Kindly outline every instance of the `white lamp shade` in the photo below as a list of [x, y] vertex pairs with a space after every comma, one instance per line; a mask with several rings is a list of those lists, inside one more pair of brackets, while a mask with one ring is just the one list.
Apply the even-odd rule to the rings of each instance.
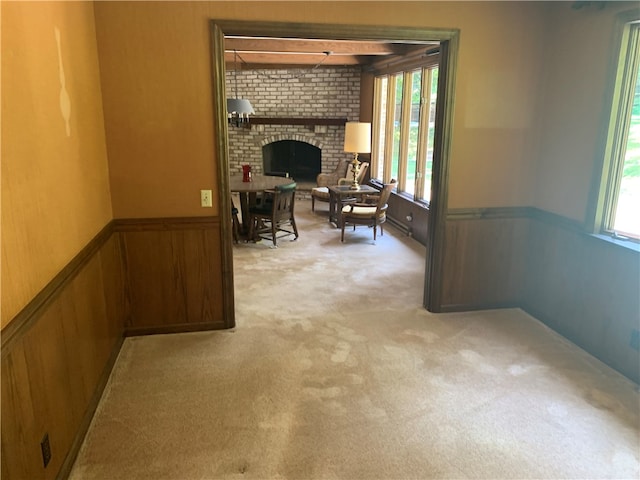
[[235, 113], [239, 115], [246, 114], [256, 114], [249, 100], [243, 99], [227, 98], [227, 113], [231, 114]]
[[371, 123], [359, 122], [347, 122], [345, 125], [345, 130], [344, 151], [352, 153], [371, 153]]

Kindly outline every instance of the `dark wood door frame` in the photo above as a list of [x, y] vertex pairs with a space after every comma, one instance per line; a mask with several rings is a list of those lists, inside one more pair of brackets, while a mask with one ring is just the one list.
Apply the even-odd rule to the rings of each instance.
[[406, 27], [264, 22], [228, 20], [211, 20], [212, 60], [212, 80], [215, 136], [219, 179], [219, 200], [222, 231], [222, 253], [223, 279], [226, 325], [235, 326], [234, 309], [233, 261], [231, 225], [231, 205], [229, 183], [229, 152], [226, 101], [224, 50], [224, 35], [240, 35], [254, 37], [276, 37], [357, 40], [392, 40], [400, 42], [425, 41], [440, 41], [440, 58], [437, 107], [435, 127], [434, 155], [431, 190], [432, 194], [429, 212], [428, 236], [426, 248], [425, 285], [423, 304], [431, 312], [441, 312], [441, 289], [443, 274], [443, 265], [451, 144], [452, 140], [455, 87], [459, 37], [459, 29], [437, 29]]

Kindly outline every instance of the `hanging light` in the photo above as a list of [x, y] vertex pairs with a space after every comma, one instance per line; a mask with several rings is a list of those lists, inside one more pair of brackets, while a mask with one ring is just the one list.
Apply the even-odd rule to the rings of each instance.
[[238, 127], [243, 124], [248, 123], [250, 114], [256, 114], [249, 100], [238, 98], [237, 73], [237, 51], [234, 49], [234, 82], [235, 98], [227, 98], [227, 112], [229, 124]]

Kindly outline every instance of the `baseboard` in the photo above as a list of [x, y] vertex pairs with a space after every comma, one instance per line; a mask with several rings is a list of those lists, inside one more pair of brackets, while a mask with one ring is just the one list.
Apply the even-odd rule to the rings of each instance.
[[143, 327], [133, 327], [125, 328], [124, 333], [125, 337], [134, 336], [177, 333], [182, 333], [202, 331], [221, 330], [230, 328], [219, 322], [206, 322], [208, 323], [176, 324], [163, 326]]
[[441, 309], [438, 313], [453, 313], [473, 311], [486, 310], [502, 309], [511, 308], [521, 308], [520, 303], [516, 302], [506, 302], [502, 303], [482, 304], [455, 304], [441, 305]]
[[387, 216], [387, 219], [388, 223], [399, 231], [408, 236], [411, 236], [411, 227], [390, 216]]

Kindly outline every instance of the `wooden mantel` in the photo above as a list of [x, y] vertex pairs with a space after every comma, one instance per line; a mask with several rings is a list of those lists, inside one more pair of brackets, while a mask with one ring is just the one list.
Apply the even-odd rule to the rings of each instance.
[[250, 116], [248, 124], [252, 124], [257, 125], [261, 124], [266, 125], [337, 125], [342, 126], [347, 122], [347, 118], [331, 118], [309, 117], [268, 117]]

